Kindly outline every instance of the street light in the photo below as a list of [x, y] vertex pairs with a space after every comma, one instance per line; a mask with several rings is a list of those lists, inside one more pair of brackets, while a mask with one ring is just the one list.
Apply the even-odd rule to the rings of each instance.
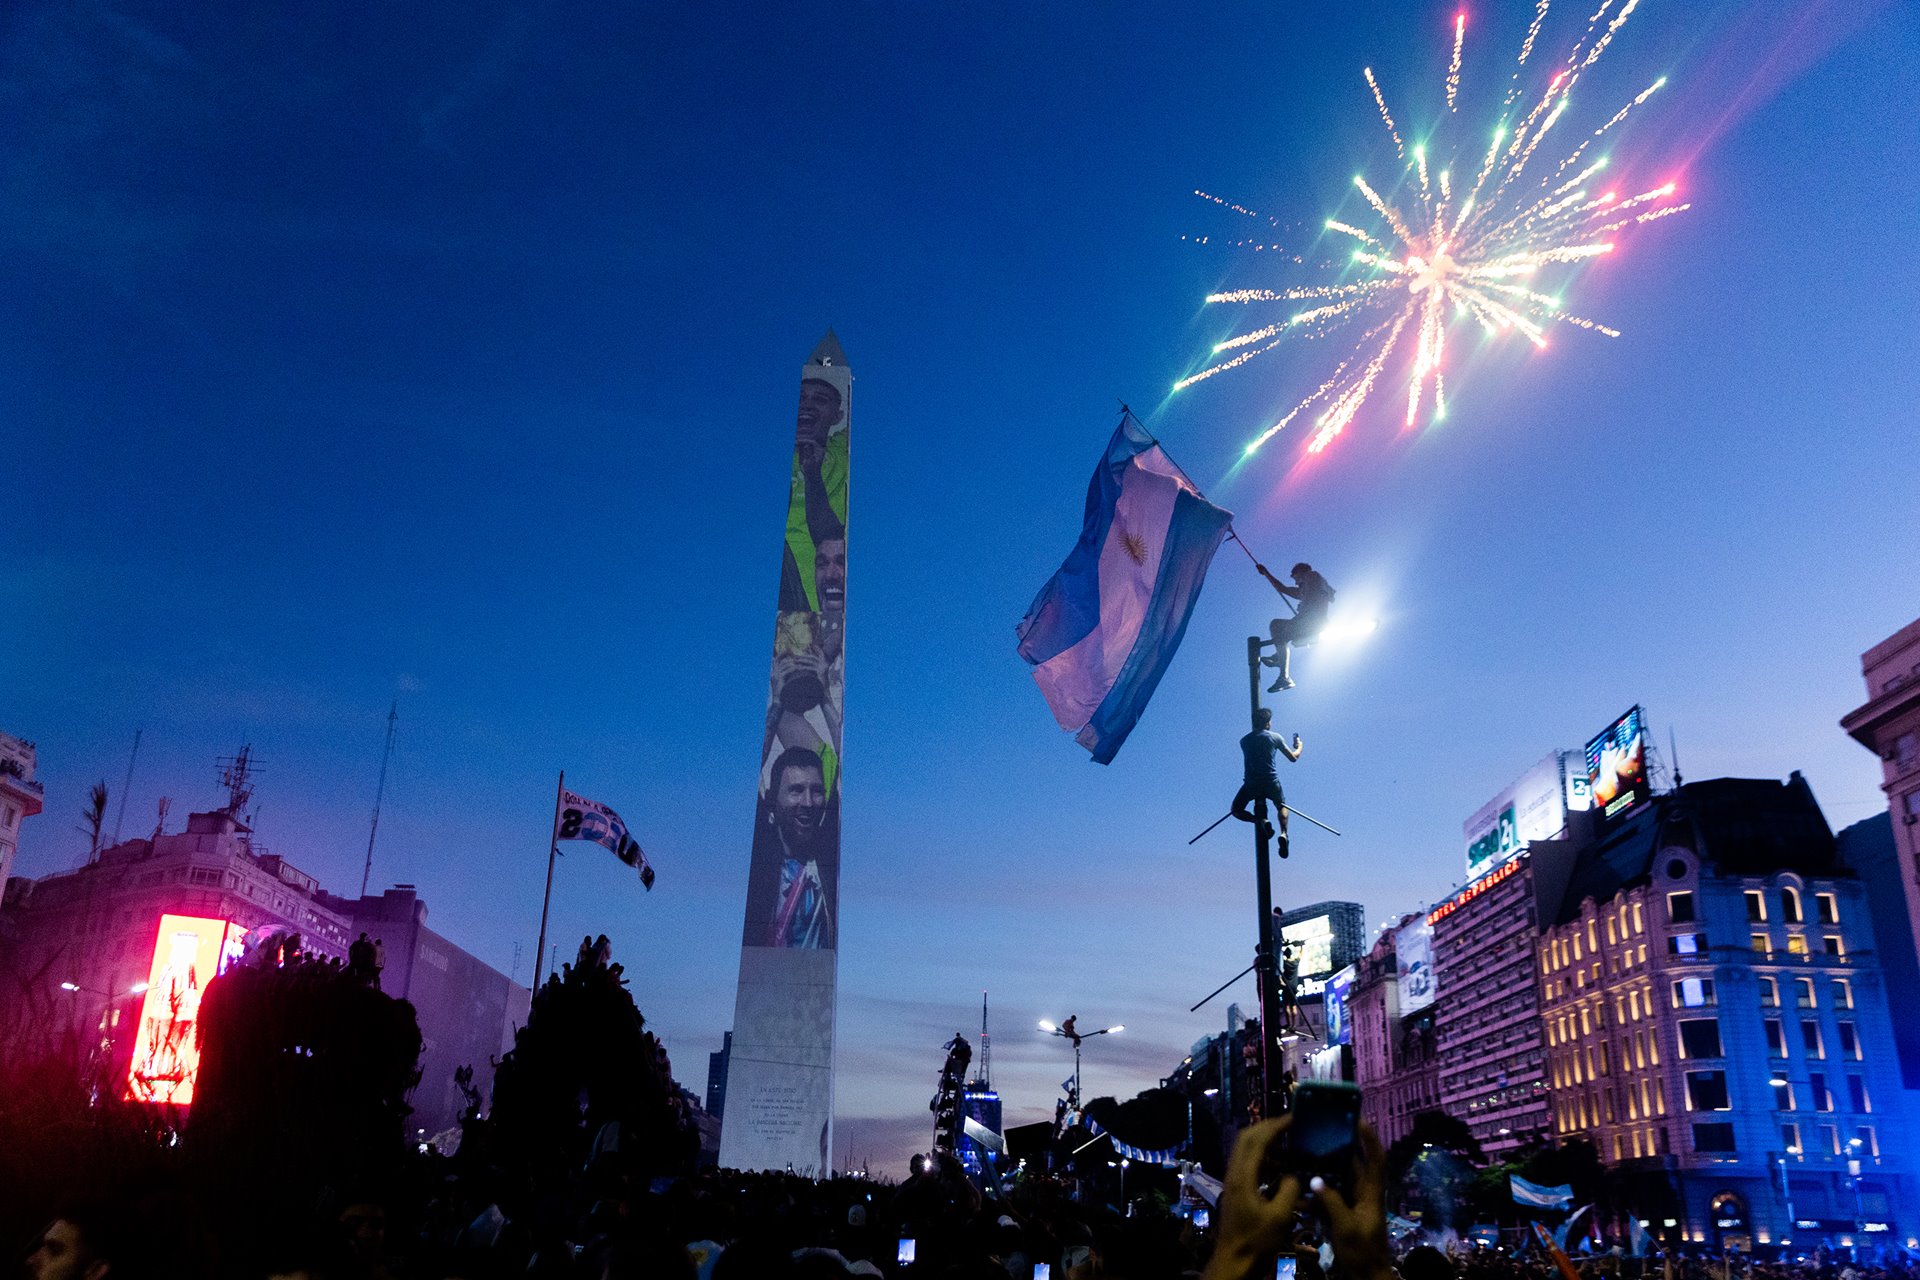
[[1075, 1027], [1077, 1014], [1068, 1018], [1065, 1025], [1057, 1025], [1046, 1019], [1040, 1019], [1037, 1025], [1040, 1030], [1056, 1037], [1068, 1040], [1072, 1043], [1075, 1057], [1071, 1104], [1071, 1109], [1078, 1110], [1081, 1097], [1081, 1045], [1083, 1040], [1099, 1035], [1124, 1032], [1124, 1023], [1090, 1032], [1079, 1032]]
[[[115, 994], [95, 988], [88, 987], [68, 981], [62, 981], [59, 985], [62, 990], [75, 993], [84, 992], [110, 999], [116, 998]], [[148, 988], [149, 984], [143, 980], [132, 985], [126, 990], [125, 995], [136, 995], [144, 993]]]

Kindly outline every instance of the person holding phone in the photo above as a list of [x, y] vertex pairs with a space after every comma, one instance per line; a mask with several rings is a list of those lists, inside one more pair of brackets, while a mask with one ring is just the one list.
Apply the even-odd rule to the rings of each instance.
[[1386, 1157], [1376, 1134], [1362, 1121], [1355, 1128], [1359, 1151], [1353, 1162], [1352, 1201], [1318, 1174], [1305, 1181], [1296, 1173], [1283, 1174], [1269, 1196], [1261, 1187], [1262, 1169], [1268, 1164], [1270, 1149], [1281, 1145], [1296, 1117], [1291, 1114], [1259, 1122], [1242, 1131], [1235, 1145], [1217, 1206], [1217, 1242], [1201, 1280], [1264, 1280], [1291, 1239], [1295, 1213], [1310, 1195], [1328, 1224], [1333, 1249], [1343, 1274], [1353, 1280], [1396, 1280], [1388, 1241], [1384, 1190]]

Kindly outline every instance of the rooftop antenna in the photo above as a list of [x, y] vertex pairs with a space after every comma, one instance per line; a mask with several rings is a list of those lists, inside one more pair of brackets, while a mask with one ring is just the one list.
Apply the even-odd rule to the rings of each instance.
[[169, 813], [171, 804], [171, 798], [163, 795], [158, 799], [156, 825], [153, 832], [152, 839], [157, 840], [164, 832], [165, 822]]
[[1670, 755], [1672, 763], [1675, 791], [1679, 790], [1683, 785], [1683, 779], [1677, 751], [1677, 741], [1671, 724], [1669, 728], [1670, 746]]
[[237, 756], [221, 758], [218, 762], [222, 765], [219, 783], [228, 790], [228, 803], [222, 811], [238, 821], [253, 794], [253, 777], [254, 773], [250, 743], [243, 746]]
[[978, 1083], [983, 1090], [991, 1089], [991, 1073], [990, 1040], [988, 1029], [988, 991], [982, 990], [982, 1018], [980, 1038], [980, 1063], [978, 1075]]
[[134, 740], [116, 814], [116, 818], [111, 844], [117, 846], [120, 842], [121, 829], [128, 794], [130, 789], [143, 729], [136, 729]]
[[390, 758], [394, 743], [397, 723], [397, 697], [390, 707], [385, 744], [373, 811], [360, 892], [361, 898], [366, 896], [370, 879], [373, 852]]

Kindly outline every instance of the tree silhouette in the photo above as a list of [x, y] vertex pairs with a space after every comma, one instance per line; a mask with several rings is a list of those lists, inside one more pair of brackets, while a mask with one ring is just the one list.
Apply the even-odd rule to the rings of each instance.
[[562, 966], [533, 997], [527, 1023], [516, 1033], [514, 1047], [496, 1066], [492, 1112], [485, 1123], [485, 1147], [491, 1159], [517, 1175], [537, 1181], [574, 1174], [590, 1167], [637, 1177], [690, 1171], [698, 1153], [698, 1137], [663, 1047], [649, 1031], [623, 980], [621, 966], [610, 963], [611, 947], [604, 936], [583, 942], [574, 964]]

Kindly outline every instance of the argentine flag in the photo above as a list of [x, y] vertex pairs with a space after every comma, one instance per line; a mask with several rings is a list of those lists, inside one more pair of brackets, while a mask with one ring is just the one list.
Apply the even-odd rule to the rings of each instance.
[[1566, 1209], [1571, 1205], [1573, 1198], [1571, 1185], [1547, 1186], [1533, 1183], [1516, 1175], [1510, 1175], [1510, 1184], [1512, 1196], [1516, 1204], [1535, 1208], [1550, 1209]]
[[1081, 539], [1057, 572], [1040, 591], [1017, 628], [1019, 655], [1026, 660], [1055, 718], [1101, 764], [1109, 763], [1134, 727], [1179, 646], [1213, 555], [1230, 528], [1232, 514], [1210, 504], [1141, 425], [1128, 413], [1117, 428], [1089, 485]]

